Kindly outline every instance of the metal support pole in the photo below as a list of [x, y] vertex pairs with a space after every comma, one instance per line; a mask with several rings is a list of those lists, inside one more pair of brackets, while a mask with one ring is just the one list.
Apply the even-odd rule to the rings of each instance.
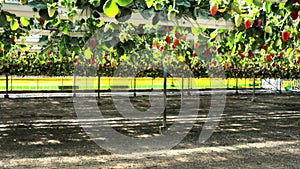
[[4, 97], [5, 98], [9, 98], [8, 91], [8, 74], [6, 74], [6, 93]]
[[254, 103], [255, 99], [255, 91], [256, 79], [254, 75], [253, 77], [253, 91], [252, 100]]
[[279, 92], [281, 95], [282, 91], [281, 89], [282, 87], [282, 82], [280, 78], [279, 80], [279, 84], [280, 82], [279, 87]]
[[238, 95], [238, 78], [236, 78], [236, 95]]
[[100, 75], [98, 75], [98, 92], [97, 90], [98, 94], [98, 101], [100, 101]]
[[181, 103], [183, 101], [184, 89], [184, 75], [182, 75], [182, 80], [181, 93]]
[[134, 77], [134, 97], [136, 97], [136, 77]]
[[166, 115], [167, 111], [166, 113], [167, 109], [167, 66], [165, 66], [163, 67], [164, 73], [163, 71], [164, 75], [164, 81], [163, 85], [164, 89], [164, 106], [163, 121], [163, 126], [165, 129], [166, 125], [166, 120], [167, 116]]
[[76, 91], [74, 90], [78, 89], [76, 87], [76, 77], [74, 73], [73, 80], [73, 97], [76, 97]]

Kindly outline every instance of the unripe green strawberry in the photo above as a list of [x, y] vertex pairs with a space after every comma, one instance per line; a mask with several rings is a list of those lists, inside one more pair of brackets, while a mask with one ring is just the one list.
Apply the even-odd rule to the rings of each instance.
[[235, 18], [235, 23], [236, 27], [239, 27], [240, 26], [242, 22], [242, 18], [241, 15], [236, 15]]

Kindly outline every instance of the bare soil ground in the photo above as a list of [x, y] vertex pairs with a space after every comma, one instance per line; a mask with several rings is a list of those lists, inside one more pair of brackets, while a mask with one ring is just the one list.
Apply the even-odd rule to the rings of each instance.
[[[261, 94], [256, 96], [256, 102], [251, 102], [251, 95], [228, 95], [224, 112], [218, 126], [211, 137], [205, 143], [199, 143], [198, 140], [204, 121], [199, 118], [185, 138], [176, 146], [172, 149], [151, 154], [143, 153], [120, 155], [112, 154], [98, 146], [84, 131], [78, 122], [73, 103], [73, 99], [69, 97], [61, 98], [35, 98], [13, 99], [0, 99], [0, 168], [173, 168], [255, 168], [281, 168], [293, 169], [300, 168], [300, 94]], [[159, 134], [159, 122], [129, 127], [120, 122], [115, 130], [128, 136], [137, 137], [143, 136], [154, 137]], [[117, 112], [110, 97], [106, 96], [101, 98], [100, 108], [107, 118], [120, 116]], [[169, 96], [167, 115], [176, 115], [180, 107], [180, 96]], [[211, 95], [202, 95], [200, 98], [201, 102], [198, 112], [199, 117], [207, 115], [210, 105]], [[130, 99], [137, 109], [147, 109], [149, 105], [148, 97], [142, 96]]]

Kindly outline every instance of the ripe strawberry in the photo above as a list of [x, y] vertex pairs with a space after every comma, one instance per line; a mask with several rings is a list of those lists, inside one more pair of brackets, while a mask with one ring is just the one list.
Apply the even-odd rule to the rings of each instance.
[[92, 39], [90, 42], [90, 47], [93, 48], [96, 46], [96, 40]]
[[252, 21], [249, 19], [247, 19], [244, 23], [246, 29], [249, 29], [252, 25]]
[[260, 47], [266, 51], [268, 51], [268, 46], [263, 45]]
[[293, 20], [296, 20], [298, 17], [298, 13], [297, 9], [295, 9], [291, 11], [290, 15]]
[[168, 44], [171, 43], [171, 39], [168, 35], [165, 40]]
[[192, 54], [193, 57], [196, 57], [197, 55], [194, 51]]
[[1, 50], [0, 48], [0, 54], [4, 53], [3, 52], [2, 48]]
[[74, 61], [75, 60], [77, 63], [78, 61], [78, 57], [75, 57]]
[[300, 64], [300, 59], [297, 59], [296, 64]]
[[22, 55], [21, 54], [21, 51], [18, 51], [18, 56]]
[[182, 35], [178, 32], [177, 33], [176, 31], [175, 36], [178, 40], [181, 36]]
[[280, 58], [282, 58], [284, 54], [285, 53], [281, 52], [279, 54]]
[[10, 38], [13, 43], [15, 42], [15, 37], [14, 36]]
[[251, 59], [253, 58], [253, 54], [252, 51], [249, 51], [248, 54], [248, 58]]
[[173, 43], [173, 44], [175, 47], [179, 45], [179, 40], [177, 39], [175, 39]]
[[290, 37], [290, 33], [286, 30], [285, 29], [282, 33], [282, 39], [284, 42], [288, 41], [289, 37]]
[[194, 44], [194, 48], [199, 48], [200, 46], [199, 42], [197, 42]]
[[240, 51], [239, 50], [238, 55], [242, 57], [240, 58], [244, 58], [245, 57], [243, 53]]
[[268, 56], [267, 54], [265, 58], [266, 60], [268, 63], [271, 59], [271, 55], [268, 54]]
[[47, 63], [48, 67], [50, 67], [51, 63], [49, 60]]
[[264, 20], [260, 19], [258, 20], [257, 21], [257, 27], [261, 27], [263, 23], [263, 21]]
[[275, 54], [271, 54], [271, 55], [272, 60], [275, 56]]
[[211, 4], [210, 8], [210, 12], [212, 16], [216, 15], [216, 14], [218, 10], [218, 4], [214, 3], [212, 4]]
[[297, 3], [300, 4], [300, 0], [296, 0]]
[[160, 46], [159, 49], [160, 50], [162, 51], [164, 48], [163, 46]]
[[51, 52], [49, 51], [47, 53], [49, 57], [51, 54]]
[[204, 51], [204, 56], [206, 56], [210, 55], [210, 50], [208, 49]]

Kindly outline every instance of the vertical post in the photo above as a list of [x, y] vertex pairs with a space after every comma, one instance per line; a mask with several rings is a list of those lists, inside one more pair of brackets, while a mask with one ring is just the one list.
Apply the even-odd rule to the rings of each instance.
[[282, 87], [282, 82], [280, 78], [279, 80], [279, 84], [280, 82], [279, 87], [279, 92], [281, 95], [282, 91], [281, 89]]
[[163, 85], [164, 89], [163, 92], [164, 90], [164, 106], [163, 121], [163, 126], [165, 129], [166, 125], [166, 119], [167, 103], [167, 67], [165, 64], [163, 68], [164, 81]]
[[238, 95], [238, 77], [236, 77], [236, 95]]
[[5, 98], [9, 98], [8, 91], [8, 74], [6, 74], [6, 93], [4, 97]]
[[181, 103], [183, 101], [184, 87], [184, 75], [182, 75], [182, 79], [181, 92]]
[[10, 89], [11, 92], [13, 90], [13, 86], [12, 82], [13, 84], [12, 79], [13, 79], [11, 74], [10, 78], [10, 82], [11, 82], [10, 84], [11, 88], [10, 86], [11, 91]]
[[154, 78], [152, 76], [152, 90], [154, 90]]
[[75, 93], [76, 87], [76, 77], [74, 73], [73, 80], [73, 97], [76, 97], [76, 91]]
[[134, 76], [134, 97], [136, 97], [136, 76]]
[[254, 103], [255, 99], [255, 91], [256, 79], [254, 75], [253, 77], [253, 91], [252, 100]]
[[97, 90], [98, 94], [98, 101], [100, 101], [100, 75], [98, 75], [98, 92]]

